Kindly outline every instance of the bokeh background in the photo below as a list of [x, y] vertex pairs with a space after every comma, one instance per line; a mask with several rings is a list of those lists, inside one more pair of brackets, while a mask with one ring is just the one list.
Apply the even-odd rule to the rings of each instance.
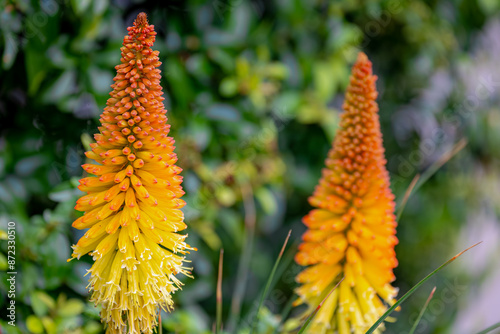
[[148, 2], [135, 0], [74, 0], [12, 1], [0, 0], [0, 228], [5, 231], [9, 220], [17, 222], [17, 327], [6, 326], [6, 240], [0, 241], [2, 327], [9, 333], [103, 333], [97, 310], [87, 300], [85, 271], [90, 267], [90, 258], [66, 263], [73, 245], [81, 234], [70, 226], [79, 213], [72, 209], [80, 192], [75, 187], [83, 173], [81, 166], [107, 98], [119, 58], [122, 38], [138, 13], [145, 10], [158, 33], [155, 48], [160, 51], [166, 105], [184, 178], [189, 243], [200, 250], [188, 257], [193, 261], [195, 280], [183, 279], [186, 288], [175, 295], [176, 311], [163, 317], [164, 333], [200, 333], [212, 331], [215, 315], [217, 270], [220, 248], [224, 249], [223, 290], [223, 322], [228, 333], [246, 328], [255, 315], [256, 304], [289, 229], [293, 232], [275, 280], [258, 331], [272, 334], [289, 311], [299, 267], [292, 260], [304, 229], [300, 219], [310, 210], [307, 200], [317, 182], [335, 132], [351, 65], [360, 49], [368, 54], [378, 77], [380, 115], [392, 187], [399, 203], [415, 174], [426, 172], [450, 152], [454, 144], [465, 138], [468, 145], [421, 185], [409, 200], [398, 227], [396, 285], [402, 294], [437, 266], [474, 242], [484, 242], [439, 273], [404, 304], [395, 323], [388, 324], [387, 333], [407, 333], [434, 285], [438, 289], [416, 333], [474, 333], [500, 320], [500, 197], [500, 65], [500, 2], [493, 0], [373, 0], [365, 1], [275, 0], [271, 1], [221, 0]]

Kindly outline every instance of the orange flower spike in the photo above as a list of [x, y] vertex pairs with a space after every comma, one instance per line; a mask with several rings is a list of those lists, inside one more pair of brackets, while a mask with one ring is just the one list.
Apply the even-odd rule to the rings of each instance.
[[[181, 212], [174, 212], [173, 208], [181, 207], [184, 203], [180, 198], [184, 193], [181, 185], [180, 168], [173, 164], [177, 159], [169, 132], [160, 83], [159, 52], [151, 49], [155, 39], [154, 27], [148, 24], [146, 14], [140, 13], [123, 41], [121, 64], [116, 67], [117, 72], [109, 99], [100, 119], [99, 133], [94, 136], [96, 143], [91, 144], [92, 150], [86, 153], [87, 158], [95, 160], [96, 164], [86, 164], [82, 166], [87, 173], [97, 175], [81, 179], [79, 189], [87, 193], [78, 200], [75, 208], [86, 213], [72, 224], [74, 228], [81, 229], [90, 228], [73, 248], [72, 258], [79, 258], [86, 254], [91, 254], [95, 262], [91, 268], [90, 286], [93, 303], [102, 305], [101, 318], [107, 325], [107, 333], [152, 333], [157, 324], [159, 309], [171, 310], [173, 306], [171, 294], [180, 288], [182, 284], [174, 275], [180, 273], [190, 277], [189, 268], [184, 267], [185, 257], [177, 255], [194, 249], [183, 241], [186, 236], [174, 233], [186, 229]], [[175, 232], [165, 233], [165, 223], [175, 224]]]
[[326, 160], [326, 165], [318, 185], [309, 201], [314, 209], [302, 219], [308, 228], [294, 260], [300, 265], [310, 266], [296, 277], [297, 282], [303, 284], [296, 291], [300, 298], [295, 303], [309, 305], [308, 314], [317, 306], [341, 278], [346, 277], [338, 288], [320, 310], [309, 327], [309, 333], [364, 333], [387, 309], [386, 304], [392, 305], [398, 290], [389, 284], [394, 280], [393, 270], [397, 265], [394, 248], [397, 243], [395, 234], [394, 197], [389, 187], [390, 183], [385, 161], [376, 100], [377, 94], [375, 85], [376, 77], [372, 73], [372, 64], [364, 53], [360, 53], [353, 67], [343, 106], [344, 112], [341, 117], [339, 130]]

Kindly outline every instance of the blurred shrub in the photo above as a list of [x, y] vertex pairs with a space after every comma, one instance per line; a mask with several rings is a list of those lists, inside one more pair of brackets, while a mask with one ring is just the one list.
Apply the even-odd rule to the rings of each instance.
[[[85, 272], [90, 259], [65, 263], [78, 232], [69, 227], [78, 214], [72, 209], [79, 190], [75, 188], [92, 134], [96, 132], [99, 116], [108, 96], [125, 29], [140, 11], [146, 11], [159, 34], [155, 47], [160, 50], [167, 109], [185, 181], [187, 206], [185, 212], [193, 243], [200, 250], [190, 256], [194, 263], [196, 280], [186, 282], [185, 291], [176, 295], [178, 311], [164, 318], [164, 328], [184, 334], [211, 329], [215, 311], [216, 268], [219, 248], [225, 248], [224, 283], [224, 319], [229, 318], [230, 331], [235, 327], [241, 295], [243, 318], [253, 310], [255, 297], [262, 289], [288, 228], [297, 240], [304, 229], [299, 220], [308, 210], [307, 197], [312, 193], [335, 131], [351, 62], [361, 48], [372, 58], [379, 81], [381, 118], [394, 191], [400, 198], [414, 175], [426, 168], [462, 136], [470, 137], [470, 146], [433, 178], [411, 199], [399, 229], [397, 285], [405, 290], [444, 259], [433, 254], [452, 254], [461, 247], [452, 243], [468, 213], [487, 201], [499, 212], [497, 192], [485, 192], [486, 179], [476, 174], [483, 170], [498, 183], [498, 108], [494, 106], [494, 92], [468, 116], [466, 100], [472, 77], [480, 71], [470, 56], [472, 52], [485, 52], [483, 46], [470, 43], [499, 10], [494, 1], [410, 1], [388, 0], [356, 1], [253, 1], [237, 0], [144, 2], [140, 1], [0, 1], [1, 52], [0, 115], [0, 221], [17, 221], [18, 311], [19, 330], [35, 333], [99, 333], [98, 312], [87, 301]], [[276, 288], [284, 295], [267, 312], [261, 333], [277, 326], [275, 316], [292, 296], [294, 265], [287, 267]], [[418, 300], [407, 303], [394, 330], [408, 327], [406, 319], [421, 305]], [[445, 330], [455, 309], [451, 306], [431, 326]], [[1, 287], [4, 292], [7, 285], [2, 272]], [[6, 295], [1, 294], [1, 308], [5, 307]], [[5, 255], [0, 264], [5, 267]]]

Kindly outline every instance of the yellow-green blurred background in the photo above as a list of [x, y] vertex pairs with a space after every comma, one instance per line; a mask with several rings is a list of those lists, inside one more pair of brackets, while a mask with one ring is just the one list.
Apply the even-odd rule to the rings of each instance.
[[244, 331], [255, 315], [256, 304], [289, 229], [293, 231], [259, 325], [259, 333], [274, 333], [294, 296], [294, 277], [300, 270], [292, 258], [304, 229], [300, 219], [310, 210], [307, 200], [317, 182], [335, 132], [351, 65], [360, 49], [368, 54], [378, 78], [380, 117], [392, 187], [399, 203], [414, 176], [429, 169], [463, 137], [469, 144], [434, 174], [410, 199], [399, 223], [397, 254], [399, 262], [394, 283], [402, 294], [437, 266], [474, 242], [484, 242], [445, 269], [404, 303], [395, 323], [387, 325], [387, 333], [407, 333], [433, 286], [438, 289], [416, 333], [475, 333], [500, 320], [500, 197], [500, 2], [493, 0], [368, 0], [364, 1], [276, 0], [214, 0], [202, 1], [78, 0], [0, 1], [0, 228], [5, 231], [9, 220], [16, 222], [17, 327], [7, 326], [6, 240], [0, 240], [1, 327], [8, 333], [103, 333], [97, 311], [88, 301], [85, 273], [91, 258], [66, 263], [73, 245], [82, 233], [71, 228], [72, 221], [81, 214], [72, 209], [80, 193], [76, 188], [86, 159], [83, 154], [97, 129], [99, 116], [105, 104], [120, 56], [122, 38], [138, 13], [145, 10], [158, 33], [155, 48], [160, 51], [166, 105], [184, 181], [189, 243], [200, 250], [191, 256], [195, 279], [183, 279], [186, 288], [175, 295], [176, 311], [163, 317], [163, 333], [210, 333], [215, 318], [217, 267], [220, 248], [224, 248], [223, 293], [223, 321], [226, 332]]

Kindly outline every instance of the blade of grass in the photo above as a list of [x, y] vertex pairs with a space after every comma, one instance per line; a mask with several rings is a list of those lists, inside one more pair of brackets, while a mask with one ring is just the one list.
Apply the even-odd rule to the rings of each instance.
[[246, 289], [246, 285], [252, 256], [256, 222], [256, 212], [252, 188], [250, 184], [244, 183], [241, 187], [245, 216], [244, 220], [245, 226], [245, 240], [240, 258], [238, 267], [235, 287], [231, 302], [230, 315], [227, 324], [227, 331], [232, 333], [237, 325], [240, 315], [242, 302]]
[[222, 317], [222, 283], [223, 255], [224, 251], [222, 248], [220, 251], [219, 261], [218, 276], [217, 284], [216, 297], [217, 306], [216, 304], [216, 322], [215, 333], [218, 334], [221, 329]]
[[462, 150], [467, 144], [467, 141], [464, 137], [455, 144], [451, 150], [445, 153], [436, 161], [420, 175], [417, 174], [412, 181], [405, 193], [403, 200], [400, 205], [397, 212], [397, 221], [399, 221], [400, 216], [401, 216], [405, 206], [412, 193], [416, 192], [431, 176], [435, 174], [438, 169], [440, 168], [454, 156]]
[[[293, 259], [297, 251], [297, 248], [301, 240], [296, 240], [289, 248], [285, 254], [282, 261], [282, 270], [277, 273], [277, 277], [282, 277], [283, 273], [287, 269], [289, 264]], [[296, 297], [294, 293], [288, 300], [284, 307], [283, 307], [282, 311], [280, 315], [280, 322], [278, 326], [274, 330], [273, 334], [278, 333], [278, 329], [282, 326], [284, 321], [287, 317], [293, 307], [293, 303]]]
[[264, 301], [267, 297], [268, 291], [272, 282], [278, 266], [280, 262], [287, 244], [292, 231], [290, 229], [284, 243], [272, 269], [269, 279], [268, 279], [263, 293], [260, 299], [256, 315], [252, 323], [250, 334], [252, 334], [256, 328], [259, 320], [260, 315], [260, 311]]
[[479, 334], [486, 334], [490, 332], [495, 329], [500, 328], [500, 322], [497, 323], [485, 329], [480, 332], [476, 333]]
[[418, 316], [409, 333], [410, 334], [414, 334], [415, 331], [429, 304], [436, 290], [436, 285], [432, 290], [427, 300], [421, 310]]
[[[280, 265], [277, 270], [275, 276], [278, 277], [282, 277], [284, 273], [287, 269], [290, 264], [293, 260], [297, 252], [298, 244], [299, 246], [301, 240], [299, 239], [289, 246], [287, 251], [284, 254], [280, 262]], [[270, 287], [271, 290], [275, 285], [276, 285], [277, 281], [273, 281], [273, 282]]]
[[498, 323], [492, 325], [489, 327], [485, 329], [484, 329], [478, 333], [476, 334], [485, 334], [490, 332], [495, 329], [500, 328], [500, 322], [496, 322]]
[[483, 242], [481, 241], [466, 249], [456, 255], [444, 263], [436, 269], [429, 274], [423, 279], [414, 286], [406, 293], [392, 306], [381, 316], [365, 334], [369, 334], [373, 333], [384, 320], [398, 307], [409, 297], [422, 285], [439, 271], [452, 262], [464, 253], [474, 247]]
[[409, 198], [412, 192], [420, 177], [420, 174], [416, 174], [414, 178], [412, 180], [406, 191], [402, 201], [399, 206], [397, 212], [397, 216], [396, 221], [399, 221], [400, 218], [406, 205]]
[[310, 323], [314, 317], [331, 294], [340, 284], [344, 279], [346, 277], [343, 277], [331, 290], [328, 294], [320, 303], [316, 308], [306, 320], [304, 324], [302, 326], [297, 334], [300, 334], [304, 332], [308, 327]]
[[464, 148], [467, 144], [467, 139], [463, 138], [457, 142], [450, 151], [446, 152], [425, 171], [422, 174], [419, 181], [415, 186], [415, 191], [417, 190], [440, 168]]

